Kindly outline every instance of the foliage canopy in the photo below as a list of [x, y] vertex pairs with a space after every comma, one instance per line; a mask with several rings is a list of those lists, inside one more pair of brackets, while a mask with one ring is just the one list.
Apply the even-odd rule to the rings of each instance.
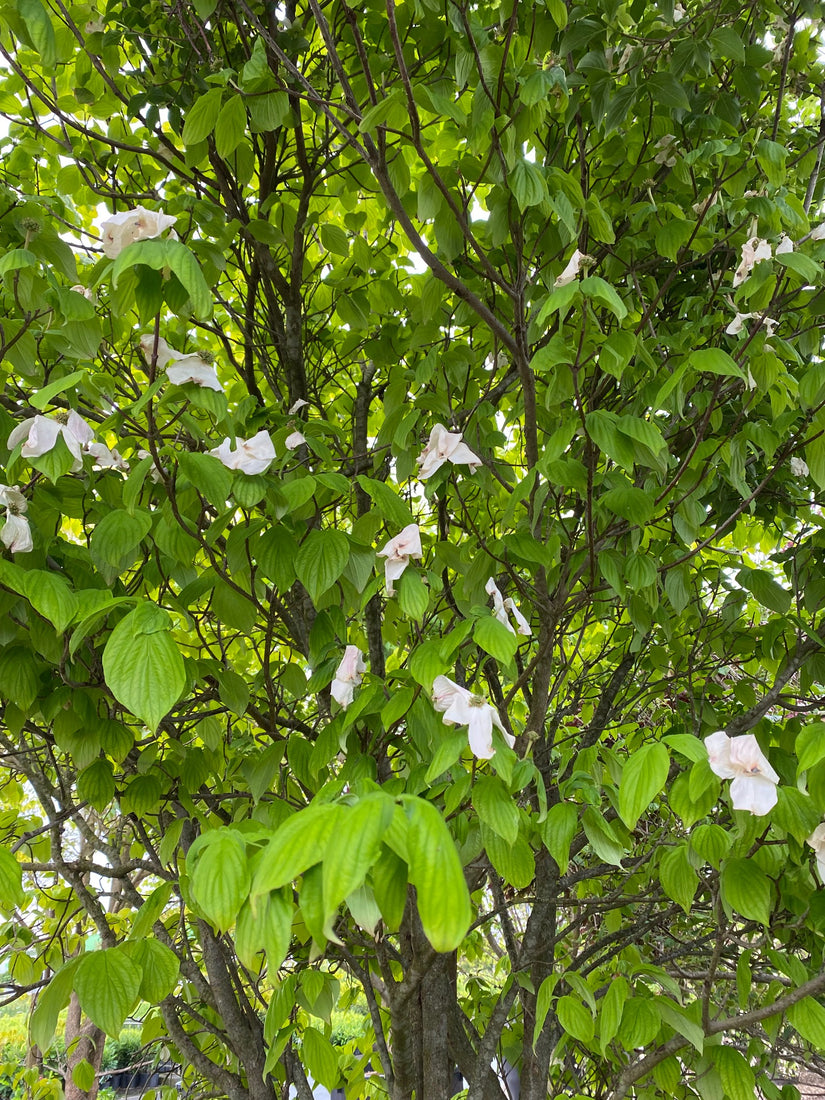
[[[824, 895], [806, 843], [825, 813], [823, 498], [825, 487], [822, 183], [825, 103], [819, 3], [383, 0], [127, 2], [100, 10], [68, 0], [2, 0], [0, 111], [9, 122], [0, 177], [3, 558], [0, 562], [0, 745], [3, 755], [0, 879], [6, 996], [34, 995], [31, 1038], [45, 1052], [67, 1003], [75, 1039], [69, 1094], [93, 1092], [103, 1044], [140, 1005], [144, 1040], [166, 1044], [195, 1089], [239, 1100], [311, 1095], [308, 1079], [358, 1095], [427, 1100], [453, 1096], [457, 1065], [474, 1100], [505, 1096], [491, 1063], [504, 1058], [519, 1071], [522, 1100], [559, 1096], [778, 1097], [777, 1068], [825, 1044]], [[365, 1036], [341, 1049], [329, 1043], [331, 1009], [359, 988], [370, 1010]], [[713, 769], [702, 739], [719, 729], [734, 739]]]

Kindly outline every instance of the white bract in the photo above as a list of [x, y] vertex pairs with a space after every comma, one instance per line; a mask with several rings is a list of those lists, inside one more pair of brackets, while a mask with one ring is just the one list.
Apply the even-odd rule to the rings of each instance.
[[795, 456], [790, 459], [790, 468], [793, 475], [798, 478], [808, 477], [809, 472], [809, 468], [806, 462], [800, 458]]
[[385, 557], [385, 579], [387, 595], [392, 596], [394, 592], [394, 583], [403, 573], [412, 557], [421, 559], [423, 554], [418, 524], [408, 524], [398, 535], [388, 541], [382, 549], [377, 552], [379, 556]]
[[779, 323], [776, 319], [769, 317], [764, 317], [760, 314], [756, 313], [737, 313], [734, 318], [725, 329], [726, 334], [733, 335], [738, 335], [745, 327], [745, 322], [755, 317], [759, 318], [759, 325], [764, 324], [768, 338], [772, 337]]
[[171, 348], [164, 338], [158, 337], [155, 353], [155, 336], [145, 335], [140, 338], [140, 346], [147, 365], [151, 365], [154, 354], [156, 364], [166, 371], [170, 381], [178, 386], [188, 382], [223, 393], [223, 387], [217, 377], [215, 369], [207, 359], [199, 353], [180, 353]]
[[748, 239], [742, 247], [742, 254], [740, 264], [733, 276], [733, 288], [740, 286], [750, 274], [753, 268], [757, 263], [770, 259], [772, 254], [770, 243], [755, 236]]
[[285, 440], [285, 445], [287, 449], [292, 450], [302, 445], [305, 445], [307, 441], [304, 435], [299, 431], [295, 429]]
[[[512, 598], [503, 598], [494, 578], [489, 578], [485, 586], [485, 591], [493, 598], [493, 616], [506, 627], [512, 633], [516, 633], [526, 636], [531, 636], [532, 632], [529, 623], [517, 607]], [[508, 615], [512, 615], [516, 623], [515, 629], [511, 623]]]
[[71, 471], [78, 472], [82, 467], [82, 453], [84, 448], [93, 441], [94, 434], [92, 429], [85, 420], [72, 410], [62, 419], [51, 419], [42, 415], [38, 415], [19, 424], [9, 435], [7, 445], [10, 450], [23, 440], [21, 455], [25, 458], [39, 457], [51, 451], [61, 435], [74, 459]]
[[309, 402], [307, 400], [299, 398], [289, 407], [288, 412], [289, 414], [293, 414], [297, 412], [301, 408], [309, 405]]
[[563, 287], [571, 283], [580, 273], [581, 268], [588, 265], [593, 262], [591, 258], [577, 249], [576, 249], [562, 272], [554, 281], [554, 288], [558, 288]]
[[237, 437], [235, 450], [230, 447], [230, 438], [226, 437], [220, 446], [207, 452], [218, 458], [227, 468], [237, 470], [249, 475], [263, 474], [275, 459], [275, 449], [270, 436], [265, 430], [261, 430], [247, 441]]
[[434, 679], [432, 699], [435, 710], [443, 714], [443, 723], [447, 725], [466, 725], [468, 729], [468, 739], [471, 750], [478, 759], [489, 759], [495, 754], [491, 733], [494, 726], [499, 729], [508, 745], [512, 747], [516, 741], [505, 729], [496, 710], [483, 696], [475, 694], [440, 674]]
[[129, 465], [116, 449], [111, 449], [103, 443], [97, 442], [89, 443], [86, 449], [88, 454], [92, 456], [94, 460], [96, 468], [103, 469], [108, 469], [112, 468], [124, 471], [128, 471]]
[[344, 710], [353, 700], [355, 686], [360, 685], [366, 667], [361, 650], [356, 646], [350, 645], [345, 648], [345, 654], [338, 667], [331, 685], [331, 694]]
[[432, 428], [427, 445], [417, 461], [419, 466], [418, 477], [423, 480], [435, 473], [445, 462], [468, 465], [470, 473], [474, 473], [476, 468], [482, 465], [482, 461], [462, 440], [462, 433], [450, 433], [440, 422]]
[[656, 142], [655, 147], [658, 151], [654, 156], [654, 162], [661, 164], [667, 167], [671, 167], [675, 165], [677, 158], [678, 139], [673, 134], [667, 134], [661, 138]]
[[175, 224], [176, 218], [162, 213], [147, 210], [142, 207], [112, 215], [101, 223], [102, 242], [104, 254], [114, 260], [127, 245], [139, 240], [158, 237], [165, 230]]
[[788, 235], [783, 233], [775, 249], [775, 255], [780, 255], [790, 253], [794, 251], [794, 242]]
[[22, 553], [29, 552], [34, 548], [29, 523], [24, 514], [29, 504], [17, 486], [10, 486], [0, 485], [0, 506], [6, 507], [6, 516], [5, 523], [0, 534], [0, 541], [13, 553]]
[[704, 739], [711, 770], [722, 779], [732, 779], [730, 791], [733, 808], [748, 811], [757, 816], [764, 816], [776, 805], [778, 798], [776, 788], [779, 778], [762, 752], [754, 735], [746, 734], [731, 738], [723, 731], [717, 731]]
[[807, 839], [807, 843], [814, 849], [815, 853], [818, 874], [821, 882], [825, 885], [825, 823], [819, 825]]

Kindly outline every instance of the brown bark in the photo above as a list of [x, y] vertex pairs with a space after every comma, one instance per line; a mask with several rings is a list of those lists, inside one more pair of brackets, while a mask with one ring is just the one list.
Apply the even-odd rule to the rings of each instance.
[[[99, 1077], [105, 1041], [105, 1033], [82, 1014], [77, 994], [73, 992], [69, 1004], [65, 1032], [65, 1040], [67, 1055], [67, 1070], [64, 1086], [65, 1100], [95, 1100], [99, 1090]], [[95, 1073], [94, 1083], [88, 1091], [80, 1088], [74, 1083], [72, 1075], [74, 1069], [84, 1059], [91, 1065]]]

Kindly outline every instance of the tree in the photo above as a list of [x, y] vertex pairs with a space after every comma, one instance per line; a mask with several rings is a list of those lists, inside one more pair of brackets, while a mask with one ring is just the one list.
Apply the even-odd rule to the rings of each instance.
[[[436, 1100], [454, 1095], [457, 1065], [474, 1100], [504, 1097], [495, 1058], [518, 1068], [522, 1100], [556, 1096], [778, 1097], [777, 1069], [825, 1049], [824, 894], [811, 862], [825, 805], [822, 521], [825, 463], [821, 199], [825, 96], [819, 4], [478, 2], [443, 0], [127, 3], [100, 10], [59, 0], [5, 0], [1, 110], [8, 121], [1, 201], [3, 558], [0, 562], [3, 803], [0, 869], [6, 999], [32, 996], [31, 1039], [45, 1053], [67, 1004], [72, 1094], [95, 1095], [103, 1037], [141, 1005], [145, 1041], [167, 1045], [193, 1087], [236, 1100], [311, 1095], [310, 1079], [360, 1095]], [[358, 989], [370, 1012], [364, 1038], [338, 1051], [328, 1042], [331, 1007]]]

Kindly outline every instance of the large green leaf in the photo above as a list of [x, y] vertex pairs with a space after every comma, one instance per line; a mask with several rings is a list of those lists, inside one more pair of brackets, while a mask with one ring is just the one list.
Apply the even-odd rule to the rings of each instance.
[[297, 553], [295, 566], [298, 578], [315, 601], [341, 577], [345, 569], [349, 553], [349, 541], [342, 531], [327, 529], [311, 531]]
[[252, 899], [292, 882], [309, 867], [323, 859], [326, 843], [344, 811], [343, 807], [326, 803], [319, 803], [309, 807], [291, 817], [277, 829], [259, 859], [251, 889]]
[[630, 829], [634, 828], [639, 818], [663, 787], [667, 779], [669, 768], [669, 758], [666, 746], [660, 743], [650, 743], [631, 754], [623, 768], [619, 792], [619, 810], [621, 818]]
[[45, 1053], [51, 1045], [58, 1022], [59, 1014], [68, 1003], [75, 986], [75, 972], [81, 960], [80, 958], [73, 958], [54, 975], [49, 983], [38, 995], [37, 1002], [31, 1015], [29, 1028], [33, 1044]]
[[367, 873], [378, 858], [382, 839], [393, 813], [393, 801], [385, 795], [378, 793], [365, 797], [352, 807], [344, 807], [338, 818], [335, 829], [331, 832], [323, 854], [323, 894], [325, 919], [329, 918], [348, 895], [364, 882]]
[[110, 1036], [118, 1037], [126, 1018], [136, 1003], [139, 993], [142, 977], [140, 969], [128, 956], [125, 950], [115, 947], [85, 954], [80, 959], [74, 974], [74, 987], [83, 1010], [93, 1022]]
[[167, 614], [155, 604], [143, 603], [119, 622], [110, 635], [103, 654], [103, 670], [107, 685], [120, 703], [154, 730], [179, 698], [186, 684], [186, 676], [182, 657], [170, 633], [171, 623]]
[[739, 858], [727, 860], [722, 866], [721, 871], [722, 897], [729, 907], [746, 918], [757, 921], [767, 926], [770, 918], [771, 892], [771, 883], [767, 876], [753, 860]]
[[409, 820], [408, 844], [410, 881], [416, 888], [417, 906], [425, 934], [436, 951], [447, 952], [457, 948], [466, 934], [472, 918], [469, 893], [453, 838], [436, 807], [422, 799], [404, 796], [404, 804]]
[[219, 932], [225, 932], [233, 924], [242, 904], [250, 894], [251, 876], [246, 854], [246, 847], [241, 835], [233, 829], [217, 829], [202, 834], [191, 847], [187, 855], [187, 867], [190, 879], [190, 885], [194, 899]]

